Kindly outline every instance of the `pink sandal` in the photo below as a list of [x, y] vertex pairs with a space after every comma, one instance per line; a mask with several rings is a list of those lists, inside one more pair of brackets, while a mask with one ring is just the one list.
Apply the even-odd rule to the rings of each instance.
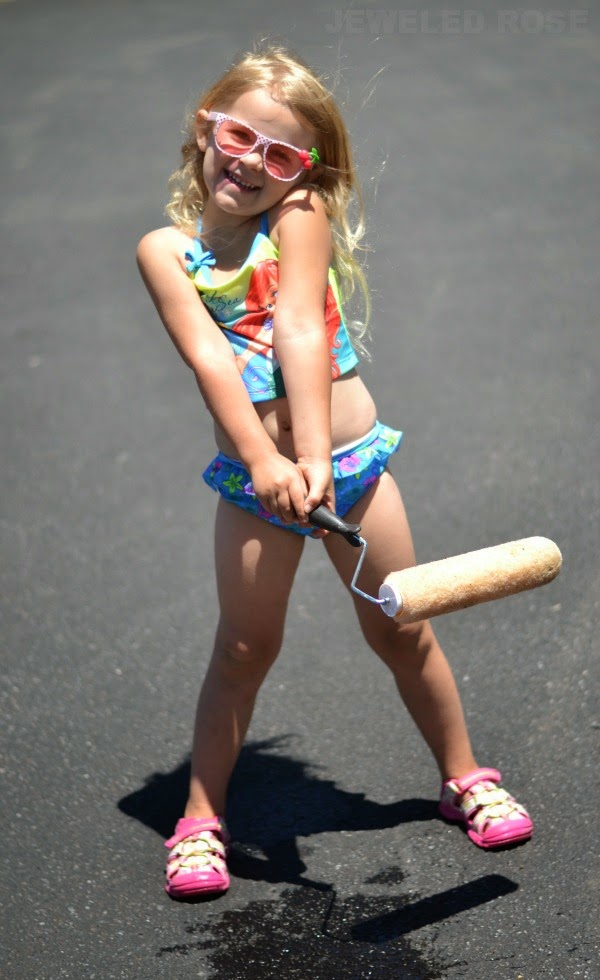
[[167, 860], [165, 890], [171, 898], [192, 898], [197, 896], [221, 893], [228, 890], [230, 882], [226, 861], [230, 838], [223, 820], [219, 817], [203, 818], [181, 818], [177, 823], [174, 835], [164, 843], [170, 850]]
[[478, 769], [458, 779], [449, 779], [443, 782], [439, 808], [440, 813], [446, 820], [465, 823], [469, 837], [476, 845], [487, 849], [524, 842], [532, 838], [533, 824], [526, 810], [505, 790], [498, 786], [501, 780], [501, 774], [496, 769]]

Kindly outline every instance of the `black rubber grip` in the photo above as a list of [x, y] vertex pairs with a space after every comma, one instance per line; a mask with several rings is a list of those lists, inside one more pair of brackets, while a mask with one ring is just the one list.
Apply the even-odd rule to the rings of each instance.
[[325, 506], [321, 504], [308, 515], [309, 522], [320, 528], [340, 534], [354, 547], [361, 547], [361, 541], [359, 534], [362, 526], [354, 524], [349, 524]]

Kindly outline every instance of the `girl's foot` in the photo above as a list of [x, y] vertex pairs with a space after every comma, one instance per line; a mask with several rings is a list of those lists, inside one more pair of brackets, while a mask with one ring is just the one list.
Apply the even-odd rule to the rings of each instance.
[[164, 843], [170, 849], [167, 861], [165, 890], [171, 898], [188, 898], [225, 892], [229, 888], [230, 880], [226, 865], [229, 837], [224, 821], [219, 817], [210, 818], [181, 818], [177, 823], [174, 835]]
[[478, 769], [458, 779], [450, 779], [443, 782], [439, 810], [441, 814], [448, 821], [465, 823], [469, 837], [476, 845], [488, 849], [525, 842], [531, 838], [533, 831], [533, 824], [526, 810], [505, 790], [499, 787], [502, 775], [495, 769]]

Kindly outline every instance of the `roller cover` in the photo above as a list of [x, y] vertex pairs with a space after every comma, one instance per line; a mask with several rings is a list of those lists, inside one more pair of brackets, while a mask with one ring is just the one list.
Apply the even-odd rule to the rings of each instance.
[[537, 587], [553, 580], [559, 572], [562, 562], [561, 552], [553, 541], [543, 537], [529, 537], [425, 564], [389, 574], [380, 588], [379, 598], [388, 600], [381, 608], [386, 614], [406, 623], [413, 622], [454, 611]]

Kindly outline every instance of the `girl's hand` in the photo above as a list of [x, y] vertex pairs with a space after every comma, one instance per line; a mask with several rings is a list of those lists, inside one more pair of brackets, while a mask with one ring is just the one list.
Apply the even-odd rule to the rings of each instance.
[[305, 502], [307, 498], [307, 486], [301, 469], [288, 458], [274, 452], [261, 455], [249, 468], [253, 487], [262, 506], [285, 523], [307, 523], [307, 515], [305, 509]]
[[335, 512], [335, 495], [333, 483], [333, 477], [331, 456], [324, 458], [312, 456], [302, 456], [297, 460], [297, 465], [306, 483], [308, 490], [304, 504], [304, 511], [306, 515], [322, 503]]

